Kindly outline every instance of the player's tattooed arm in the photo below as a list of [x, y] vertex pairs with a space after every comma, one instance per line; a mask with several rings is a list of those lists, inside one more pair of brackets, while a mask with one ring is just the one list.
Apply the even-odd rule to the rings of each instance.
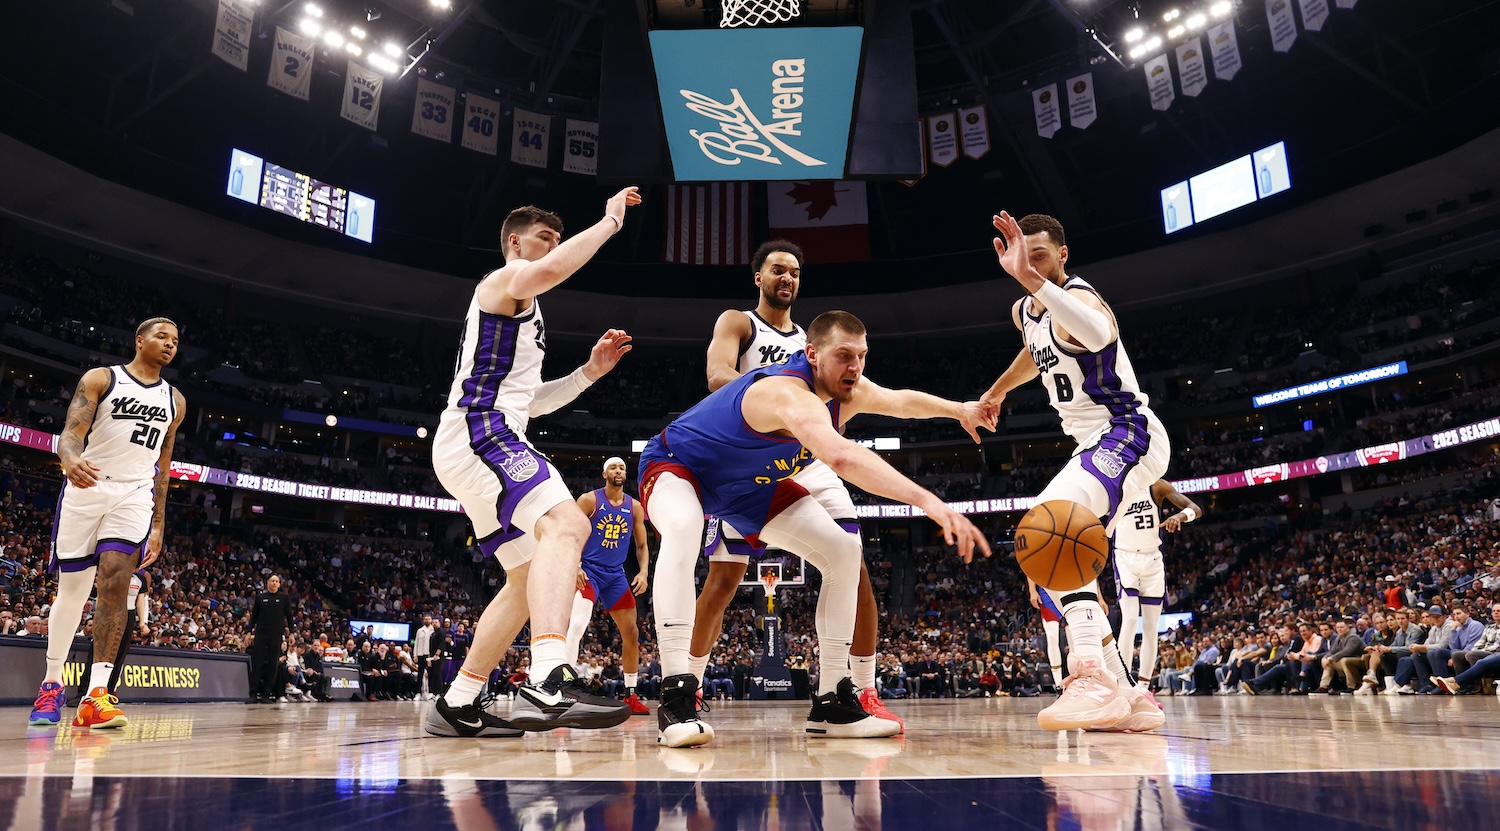
[[170, 483], [170, 469], [177, 431], [184, 418], [186, 405], [184, 396], [174, 388], [172, 394], [176, 414], [163, 439], [158, 462], [158, 468], [154, 483], [154, 505], [152, 522], [141, 564], [142, 568], [150, 564], [159, 556], [164, 538], [166, 498]]
[[1189, 498], [1179, 492], [1166, 480], [1160, 480], [1152, 486], [1152, 494], [1158, 502], [1167, 502], [1180, 510], [1163, 522], [1163, 528], [1174, 533], [1180, 530], [1184, 523], [1193, 521], [1203, 516], [1203, 509]]
[[57, 451], [65, 477], [76, 487], [84, 488], [91, 487], [98, 482], [99, 468], [82, 458], [87, 437], [92, 427], [99, 403], [107, 393], [111, 377], [110, 370], [103, 368], [93, 368], [81, 377], [67, 412], [65, 426], [57, 444]]

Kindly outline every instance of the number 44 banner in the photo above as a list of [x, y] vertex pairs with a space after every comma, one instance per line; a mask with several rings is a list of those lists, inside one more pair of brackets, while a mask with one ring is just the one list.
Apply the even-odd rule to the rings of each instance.
[[516, 163], [541, 168], [547, 168], [548, 136], [550, 125], [550, 117], [515, 108], [514, 113], [513, 140], [511, 154], [511, 160]]
[[598, 123], [570, 119], [566, 119], [566, 150], [563, 165], [564, 171], [588, 175], [597, 175]]

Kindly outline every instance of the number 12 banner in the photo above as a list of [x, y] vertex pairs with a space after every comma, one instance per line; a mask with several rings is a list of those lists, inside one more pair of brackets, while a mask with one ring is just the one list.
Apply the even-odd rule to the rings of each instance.
[[587, 175], [597, 175], [598, 124], [594, 122], [587, 122], [569, 118], [565, 123], [566, 148], [563, 165], [565, 171]]
[[384, 77], [378, 73], [349, 60], [347, 64], [346, 84], [341, 109], [341, 117], [372, 131], [377, 130], [380, 99]]
[[541, 168], [547, 168], [548, 138], [551, 117], [516, 108], [514, 114], [511, 160], [516, 163]]
[[424, 79], [418, 79], [417, 92], [413, 115], [412, 132], [446, 143], [451, 142], [455, 95], [455, 88], [434, 83]]

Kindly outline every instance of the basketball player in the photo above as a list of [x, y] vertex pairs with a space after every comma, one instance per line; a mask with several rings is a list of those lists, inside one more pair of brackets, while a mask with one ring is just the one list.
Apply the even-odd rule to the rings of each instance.
[[1061, 691], [1063, 678], [1062, 667], [1062, 656], [1060, 640], [1061, 616], [1054, 602], [1047, 593], [1039, 591], [1037, 584], [1027, 576], [1028, 592], [1031, 605], [1039, 611], [1045, 636], [1046, 648], [1054, 689]]
[[[506, 264], [482, 279], [468, 308], [455, 379], [434, 440], [433, 463], [439, 482], [463, 505], [485, 554], [493, 554], [510, 538], [524, 534], [534, 539], [535, 546], [511, 546], [500, 562], [507, 572], [507, 588], [483, 611], [461, 671], [425, 719], [428, 733], [464, 736], [515, 736], [518, 730], [548, 730], [561, 727], [598, 728], [617, 725], [630, 717], [626, 705], [583, 693], [567, 657], [566, 631], [575, 577], [589, 529], [557, 471], [524, 437], [533, 402], [540, 387], [546, 335], [537, 297], [568, 279], [622, 228], [627, 207], [641, 203], [636, 187], [627, 187], [607, 200], [604, 218], [564, 243], [560, 218], [530, 205], [510, 212], [500, 230]], [[501, 631], [518, 615], [532, 619], [532, 681], [521, 688], [507, 720], [491, 714], [480, 703], [486, 682], [510, 644]]]
[[[1073, 457], [1038, 497], [1038, 504], [1054, 500], [1072, 501], [1103, 522], [1106, 533], [1113, 533], [1124, 495], [1144, 491], [1164, 473], [1171, 454], [1166, 432], [1142, 393], [1120, 339], [1113, 314], [1092, 286], [1065, 272], [1069, 254], [1063, 227], [1055, 218], [1032, 214], [1019, 221], [1003, 212], [992, 221], [1001, 236], [992, 241], [1002, 267], [1029, 293], [1012, 307], [1012, 320], [1022, 334], [1025, 347], [982, 399], [998, 406], [1008, 392], [1040, 375], [1065, 432], [1079, 443]], [[1165, 720], [1149, 692], [1135, 685], [1117, 649], [1104, 649], [1113, 638], [1100, 602], [1097, 580], [1077, 590], [1059, 593], [1043, 587], [1060, 608], [1069, 628], [1069, 676], [1059, 699], [1037, 715], [1044, 730], [1103, 729], [1134, 731], [1153, 729]]]
[[[754, 311], [726, 310], [717, 320], [707, 358], [708, 387], [711, 393], [749, 371], [780, 362], [806, 348], [806, 333], [791, 320], [791, 307], [799, 291], [803, 253], [797, 245], [784, 240], [774, 240], [761, 245], [752, 258], [755, 283], [761, 292]], [[709, 570], [697, 600], [689, 669], [701, 680], [713, 647], [721, 636], [724, 616], [745, 575], [750, 558], [758, 554], [733, 527], [720, 523], [718, 538], [708, 546]], [[871, 715], [905, 724], [882, 704], [875, 685], [876, 655], [878, 644], [878, 610], [867, 568], [861, 559], [854, 641], [851, 651], [851, 675], [863, 707]], [[861, 534], [852, 499], [842, 481], [827, 465], [815, 460], [796, 475], [795, 480], [819, 498], [832, 517], [859, 543]]]
[[[109, 695], [116, 696], [119, 683], [121, 679], [133, 632], [138, 630], [143, 640], [150, 635], [149, 622], [149, 595], [151, 588], [151, 579], [148, 571], [143, 568], [131, 574], [127, 596], [127, 620], [114, 656], [114, 666], [107, 687]], [[100, 642], [96, 639], [94, 643], [94, 662], [98, 662]]]
[[[1127, 667], [1134, 647], [1135, 627], [1138, 614], [1143, 616], [1138, 682], [1141, 687], [1149, 689], [1155, 667], [1158, 645], [1157, 626], [1165, 596], [1165, 580], [1163, 563], [1161, 529], [1176, 533], [1184, 523], [1195, 521], [1204, 511], [1163, 478], [1129, 500], [1116, 527], [1112, 543], [1117, 589], [1122, 615], [1119, 641]], [[1170, 510], [1170, 514], [1163, 519], [1161, 515]]]
[[860, 706], [848, 669], [862, 554], [858, 542], [839, 526], [823, 504], [793, 477], [815, 457], [864, 490], [920, 507], [944, 529], [944, 536], [969, 561], [976, 546], [988, 556], [990, 548], [972, 524], [929, 492], [904, 477], [873, 452], [839, 435], [844, 422], [862, 411], [902, 418], [954, 418], [973, 435], [981, 425], [993, 430], [996, 410], [974, 402], [958, 405], [915, 391], [886, 389], [862, 377], [867, 350], [864, 324], [848, 312], [827, 312], [809, 326], [807, 347], [781, 363], [744, 375], [720, 388], [649, 440], [641, 458], [641, 497], [661, 538], [654, 601], [663, 672], [658, 742], [674, 748], [711, 742], [714, 730], [697, 717], [698, 678], [690, 671], [689, 654], [695, 610], [692, 573], [703, 539], [706, 511], [733, 525], [751, 545], [768, 544], [802, 557], [821, 571], [823, 581], [816, 614], [821, 673], [806, 729], [814, 737], [865, 738], [895, 735], [901, 728], [896, 722], [871, 716]]
[[[648, 715], [649, 711], [636, 695], [639, 666], [639, 632], [635, 598], [648, 589], [649, 558], [643, 512], [638, 510], [635, 501], [623, 490], [628, 468], [622, 458], [612, 456], [603, 465], [605, 487], [582, 494], [576, 502], [590, 521], [592, 532], [582, 556], [581, 573], [585, 582], [575, 596], [569, 631], [569, 655], [576, 655], [583, 634], [591, 618], [596, 597], [614, 621], [621, 635], [621, 659], [625, 688], [625, 702], [633, 715]], [[625, 552], [633, 549], [639, 568], [636, 578], [627, 582], [624, 571]]]
[[[169, 319], [158, 317], [141, 322], [136, 331], [136, 353], [129, 364], [90, 369], [82, 376], [69, 409], [57, 451], [65, 478], [54, 524], [52, 565], [59, 570], [57, 593], [50, 610], [46, 673], [29, 720], [32, 725], [57, 726], [63, 702], [62, 671], [91, 589], [98, 585], [92, 638], [108, 652], [118, 644], [126, 626], [130, 573], [151, 564], [160, 553], [164, 532], [164, 514], [174, 436], [186, 410], [184, 397], [161, 378], [161, 370], [171, 362], [178, 350], [179, 328]], [[128, 722], [108, 688], [115, 665], [95, 655], [73, 725], [87, 727], [123, 727]]]

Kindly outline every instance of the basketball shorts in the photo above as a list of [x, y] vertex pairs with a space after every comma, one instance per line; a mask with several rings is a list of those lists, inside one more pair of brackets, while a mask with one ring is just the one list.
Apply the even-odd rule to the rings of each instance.
[[1068, 500], [1084, 506], [1104, 523], [1107, 536], [1113, 533], [1114, 520], [1122, 503], [1123, 494], [1147, 491], [1166, 471], [1170, 458], [1170, 443], [1164, 430], [1156, 420], [1140, 415], [1113, 420], [1085, 442], [1080, 442], [1080, 448], [1037, 498], [1038, 504], [1055, 500]]
[[79, 488], [65, 482], [59, 500], [52, 539], [52, 567], [67, 572], [77, 572], [98, 565], [100, 552], [115, 551], [140, 557], [149, 534], [154, 511], [154, 482], [150, 480], [127, 482], [101, 480], [91, 488]]
[[573, 501], [561, 475], [544, 455], [508, 426], [503, 414], [496, 412], [475, 412], [462, 419], [443, 419], [433, 443], [433, 466], [440, 483], [460, 503], [473, 526], [482, 553], [495, 556], [506, 570], [528, 563], [535, 552], [534, 530], [537, 519], [561, 503]]
[[1056, 622], [1062, 620], [1063, 617], [1056, 604], [1047, 591], [1038, 586], [1038, 596], [1040, 603], [1039, 610], [1041, 617], [1044, 622]]
[[584, 597], [592, 600], [597, 598], [609, 612], [637, 607], [635, 599], [623, 569], [615, 569], [596, 566], [585, 561], [582, 566], [588, 580], [588, 584], [583, 591]]
[[[802, 486], [845, 531], [858, 534], [859, 526], [853, 502], [844, 483], [830, 467], [815, 459], [811, 464], [793, 476], [792, 481]], [[731, 525], [709, 516], [706, 525], [705, 554], [711, 561], [736, 562], [747, 565], [751, 558], [765, 556], [766, 549], [752, 547]]]
[[1113, 555], [1116, 583], [1122, 596], [1138, 596], [1143, 603], [1160, 603], [1165, 594], [1165, 583], [1163, 557], [1159, 550], [1148, 553], [1131, 552], [1116, 549]]

